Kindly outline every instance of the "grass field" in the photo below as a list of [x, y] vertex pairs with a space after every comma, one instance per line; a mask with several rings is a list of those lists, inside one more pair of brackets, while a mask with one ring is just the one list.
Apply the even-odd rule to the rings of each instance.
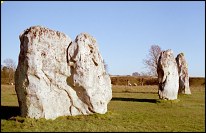
[[5, 85], [1, 85], [1, 131], [16, 131], [53, 131], [51, 132], [68, 131], [90, 132], [97, 131], [109, 131], [120, 132], [118, 131], [128, 132], [132, 131], [139, 132], [173, 132], [177, 131], [186, 132], [205, 132], [205, 86], [201, 86], [191, 87], [192, 95], [179, 95], [178, 98], [180, 100], [170, 101], [164, 102], [158, 99], [157, 90], [157, 86], [137, 86], [133, 87], [125, 86], [113, 86], [113, 97], [111, 101], [108, 105], [108, 111], [105, 115], [96, 114], [84, 116], [74, 116], [60, 117], [54, 120], [23, 118], [19, 116], [19, 111], [17, 99], [15, 91], [13, 86]]

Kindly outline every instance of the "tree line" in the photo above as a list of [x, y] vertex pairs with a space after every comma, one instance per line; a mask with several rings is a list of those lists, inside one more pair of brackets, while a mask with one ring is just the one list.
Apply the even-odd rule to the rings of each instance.
[[9, 59], [6, 59], [2, 62], [6, 65], [1, 65], [1, 84], [14, 84], [14, 79], [16, 67], [16, 63], [12, 59], [8, 58]]
[[[143, 59], [143, 62], [146, 68], [148, 68], [148, 71], [146, 72], [136, 72], [132, 73], [132, 76], [157, 76], [157, 69], [158, 59], [161, 52], [161, 50], [160, 46], [156, 45], [152, 45], [149, 50], [149, 54], [147, 55], [146, 59]], [[1, 65], [1, 84], [11, 84], [15, 82], [14, 80], [16, 67], [16, 63], [12, 59], [8, 58], [3, 61], [5, 65]], [[108, 73], [108, 64], [106, 64], [105, 60], [103, 61], [106, 72]]]

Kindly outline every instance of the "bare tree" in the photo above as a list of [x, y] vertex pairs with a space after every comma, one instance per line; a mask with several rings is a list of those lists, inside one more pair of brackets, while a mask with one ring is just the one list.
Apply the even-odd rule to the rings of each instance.
[[106, 73], [108, 73], [108, 63], [107, 65], [104, 59], [103, 62]]
[[156, 45], [152, 45], [150, 48], [149, 52], [149, 56], [148, 54], [147, 59], [143, 59], [143, 62], [148, 69], [149, 69], [149, 73], [153, 76], [157, 76], [157, 69], [158, 59], [161, 52], [161, 50], [160, 46]]
[[9, 85], [14, 77], [14, 74], [16, 66], [14, 60], [13, 60], [9, 58], [8, 58], [4, 60], [4, 63], [7, 68], [8, 68], [8, 73], [9, 83]]
[[132, 76], [140, 76], [140, 73], [139, 72], [136, 72], [132, 73]]
[[151, 76], [152, 75], [151, 72], [141, 72], [141, 74], [139, 75], [144, 76]]

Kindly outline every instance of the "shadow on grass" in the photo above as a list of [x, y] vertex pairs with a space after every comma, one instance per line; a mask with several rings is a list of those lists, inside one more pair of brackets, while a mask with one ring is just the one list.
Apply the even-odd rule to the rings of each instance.
[[130, 98], [123, 98], [119, 97], [115, 97], [111, 99], [113, 100], [111, 101], [126, 101], [139, 102], [146, 102], [153, 103], [157, 103], [157, 99], [144, 99]]
[[20, 116], [20, 108], [17, 106], [1, 106], [1, 119], [6, 119], [6, 120], [12, 117]]
[[150, 94], [157, 94], [157, 92], [135, 92], [133, 93], [137, 93]]
[[131, 92], [127, 90], [120, 92], [115, 92], [115, 91], [112, 93], [136, 93], [149, 94], [157, 94], [157, 92]]

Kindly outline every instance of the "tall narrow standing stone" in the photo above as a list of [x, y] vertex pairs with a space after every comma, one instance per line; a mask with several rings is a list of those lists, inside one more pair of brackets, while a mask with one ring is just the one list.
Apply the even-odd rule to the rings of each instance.
[[85, 115], [95, 113], [99, 113], [103, 114], [107, 112], [107, 105], [112, 96], [110, 77], [105, 72], [104, 66], [96, 44], [93, 39], [89, 37], [85, 38], [81, 38], [88, 35], [82, 34], [79, 41], [72, 42], [70, 38], [63, 33], [39, 26], [34, 26], [25, 30], [20, 36], [20, 52], [18, 65], [15, 76], [15, 87], [21, 112], [21, 116], [35, 118], [55, 119], [59, 116], [76, 115]]
[[189, 82], [188, 69], [186, 61], [183, 53], [181, 53], [177, 55], [176, 60], [178, 68], [179, 78], [179, 93], [186, 94], [191, 94], [190, 88], [189, 86]]
[[167, 51], [162, 51], [159, 57], [158, 62], [157, 69], [158, 77], [159, 87], [158, 94], [160, 99], [173, 100], [177, 99], [179, 85], [179, 81], [178, 70], [176, 62], [174, 57], [173, 54], [172, 50], [165, 50]]

